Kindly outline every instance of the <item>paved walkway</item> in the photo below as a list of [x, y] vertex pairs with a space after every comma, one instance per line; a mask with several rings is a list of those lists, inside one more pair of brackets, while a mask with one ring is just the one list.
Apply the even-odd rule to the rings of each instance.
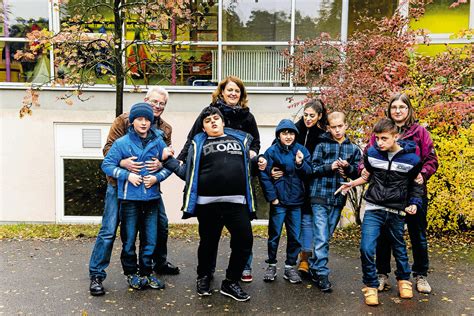
[[[333, 247], [330, 259], [334, 291], [330, 294], [323, 294], [308, 281], [298, 285], [292, 285], [282, 278], [282, 259], [279, 264], [278, 277], [274, 283], [267, 284], [262, 281], [265, 266], [266, 240], [258, 238], [254, 241], [254, 282], [242, 286], [252, 297], [249, 302], [240, 303], [221, 295], [218, 291], [229, 253], [229, 239], [223, 238], [221, 244], [216, 275], [212, 285], [215, 290], [211, 297], [201, 298], [195, 292], [195, 276], [197, 240], [173, 239], [169, 241], [170, 260], [180, 266], [182, 273], [177, 276], [165, 276], [166, 289], [162, 291], [151, 290], [135, 291], [129, 289], [121, 272], [119, 256], [120, 242], [116, 242], [108, 277], [104, 283], [108, 294], [101, 297], [89, 296], [88, 261], [94, 240], [90, 239], [70, 241], [49, 240], [45, 241], [30, 241], [6, 240], [0, 241], [0, 271], [1, 275], [0, 290], [0, 315], [61, 315], [76, 314], [91, 315], [112, 314], [117, 315], [180, 314], [187, 315], [199, 313], [214, 314], [305, 314], [338, 315], [342, 314], [359, 315], [375, 314], [452, 315], [474, 315], [473, 264], [463, 261], [452, 264], [443, 263], [441, 258], [432, 257], [432, 272], [429, 277], [434, 290], [431, 295], [416, 294], [412, 300], [399, 300], [397, 290], [393, 289], [380, 295], [381, 306], [369, 307], [364, 305], [361, 290], [361, 269], [356, 245]], [[283, 257], [284, 246], [280, 246], [279, 258]]]

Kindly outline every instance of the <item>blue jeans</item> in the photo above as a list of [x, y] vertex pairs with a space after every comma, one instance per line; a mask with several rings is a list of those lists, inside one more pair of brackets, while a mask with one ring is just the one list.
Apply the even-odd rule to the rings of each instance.
[[300, 237], [302, 249], [302, 251], [307, 252], [312, 252], [313, 250], [313, 215], [311, 214], [304, 214], [303, 212], [302, 217], [301, 232]]
[[[156, 246], [157, 236], [158, 205], [156, 200], [146, 201], [132, 201], [122, 200], [120, 204], [120, 214], [121, 228], [120, 233], [122, 241], [122, 246], [121, 259], [123, 270], [125, 275], [135, 274], [139, 271], [141, 275], [149, 275], [152, 271], [152, 257]], [[137, 265], [136, 245], [135, 247], [136, 239], [138, 232], [140, 240], [138, 264]]]
[[153, 257], [154, 266], [157, 268], [161, 266], [167, 262], [167, 252], [168, 230], [168, 219], [166, 213], [162, 197], [158, 201], [158, 213], [157, 236], [157, 244], [154, 252]]
[[376, 268], [375, 260], [375, 256], [377, 241], [383, 228], [386, 230], [391, 241], [392, 249], [396, 261], [397, 269], [395, 273], [398, 280], [409, 280], [411, 271], [408, 261], [406, 246], [403, 236], [405, 220], [402, 216], [381, 210], [368, 210], [365, 213], [362, 225], [361, 241], [360, 248], [363, 276], [363, 282], [366, 286], [375, 288], [379, 285]]
[[[418, 275], [427, 276], [429, 265], [428, 246], [426, 228], [427, 230], [427, 199], [426, 196], [423, 200], [423, 208], [413, 215], [406, 215], [406, 221], [412, 247], [413, 263], [412, 268], [414, 278]], [[390, 260], [391, 258], [390, 241], [389, 237], [385, 231], [383, 231], [378, 241], [376, 256], [377, 273], [383, 274], [387, 274], [391, 272]]]
[[90, 258], [89, 271], [90, 278], [94, 277], [98, 277], [102, 279], [106, 279], [106, 274], [105, 270], [109, 265], [114, 242], [119, 221], [118, 198], [117, 188], [109, 184], [107, 186], [104, 211], [102, 219], [102, 225], [99, 232]]
[[298, 207], [288, 207], [280, 205], [276, 205], [275, 207], [270, 209], [270, 214], [268, 230], [268, 259], [265, 261], [270, 264], [274, 264], [277, 263], [277, 252], [283, 226], [284, 222], [287, 233], [286, 265], [296, 265], [297, 257], [301, 249], [301, 245], [299, 240], [301, 223], [301, 209]]
[[313, 253], [313, 257], [309, 258], [310, 268], [318, 275], [329, 275], [330, 271], [327, 266], [329, 253], [329, 241], [332, 236], [341, 216], [342, 207], [338, 206], [312, 204], [313, 214], [313, 235], [314, 233], [313, 242], [314, 246]]

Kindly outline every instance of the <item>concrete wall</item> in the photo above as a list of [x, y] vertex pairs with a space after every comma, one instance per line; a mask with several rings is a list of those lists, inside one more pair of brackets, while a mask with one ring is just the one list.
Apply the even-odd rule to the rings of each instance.
[[[57, 175], [55, 169], [55, 146], [54, 123], [92, 123], [111, 124], [115, 116], [115, 97], [113, 92], [99, 91], [86, 92], [85, 96], [93, 96], [88, 102], [75, 101], [71, 107], [56, 98], [63, 94], [59, 91], [42, 91], [40, 97], [41, 107], [33, 109], [33, 115], [20, 119], [18, 113], [24, 94], [24, 90], [2, 89], [0, 93], [0, 128], [1, 132], [0, 155], [1, 174], [0, 179], [0, 222], [56, 222], [58, 217], [56, 189]], [[200, 110], [210, 103], [211, 90], [199, 93], [183, 92], [170, 93], [170, 100], [163, 116], [173, 127], [172, 143], [177, 151], [181, 150], [188, 132]], [[256, 118], [262, 133], [262, 151], [268, 147], [273, 137], [274, 126], [283, 118], [289, 118], [295, 113], [295, 109], [288, 109], [286, 99], [289, 93], [251, 93], [249, 97], [251, 109]], [[170, 222], [180, 222], [183, 182], [174, 175], [163, 183], [162, 188]], [[125, 111], [129, 110], [130, 106], [143, 98], [145, 94], [125, 93]]]

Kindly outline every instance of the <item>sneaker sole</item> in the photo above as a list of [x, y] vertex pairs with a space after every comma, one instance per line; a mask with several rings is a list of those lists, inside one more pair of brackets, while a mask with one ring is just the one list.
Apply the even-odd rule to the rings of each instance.
[[163, 285], [159, 285], [157, 286], [149, 284], [148, 286], [153, 289], [157, 289], [160, 290], [165, 288], [165, 287], [164, 283]]
[[198, 295], [202, 297], [205, 296], [210, 296], [213, 294], [211, 292], [207, 292], [201, 293], [197, 292]]
[[276, 278], [276, 276], [272, 278], [264, 278], [263, 281], [269, 283], [269, 282], [273, 282]]
[[236, 297], [229, 293], [225, 292], [222, 290], [220, 290], [220, 293], [226, 296], [233, 298], [234, 300], [242, 302], [250, 300], [250, 296], [248, 296], [248, 297], [244, 299], [240, 299]]
[[99, 291], [97, 292], [91, 292], [89, 293], [93, 296], [101, 296], [105, 295], [105, 291]]
[[241, 278], [241, 281], [244, 282], [249, 283], [253, 281], [253, 278], [247, 279]]
[[296, 280], [298, 281], [292, 280], [290, 278], [285, 275], [284, 274], [283, 278], [288, 281], [292, 284], [295, 284], [302, 283], [302, 280]]

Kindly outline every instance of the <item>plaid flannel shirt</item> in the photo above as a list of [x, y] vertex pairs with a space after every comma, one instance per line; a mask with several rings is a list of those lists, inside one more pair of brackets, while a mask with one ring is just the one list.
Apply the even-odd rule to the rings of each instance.
[[348, 161], [349, 165], [345, 170], [345, 175], [349, 178], [354, 179], [358, 177], [357, 171], [357, 167], [361, 157], [361, 151], [359, 147], [353, 143], [347, 138], [340, 144], [331, 137], [330, 133], [327, 132], [321, 136], [321, 141], [316, 147], [312, 157], [312, 167], [313, 171], [310, 192], [311, 203], [316, 204], [321, 204], [338, 206], [343, 207], [346, 201], [346, 197], [341, 194], [334, 195], [334, 193], [344, 181], [348, 181], [339, 174], [337, 170], [332, 170], [331, 166], [333, 162], [339, 158]]

